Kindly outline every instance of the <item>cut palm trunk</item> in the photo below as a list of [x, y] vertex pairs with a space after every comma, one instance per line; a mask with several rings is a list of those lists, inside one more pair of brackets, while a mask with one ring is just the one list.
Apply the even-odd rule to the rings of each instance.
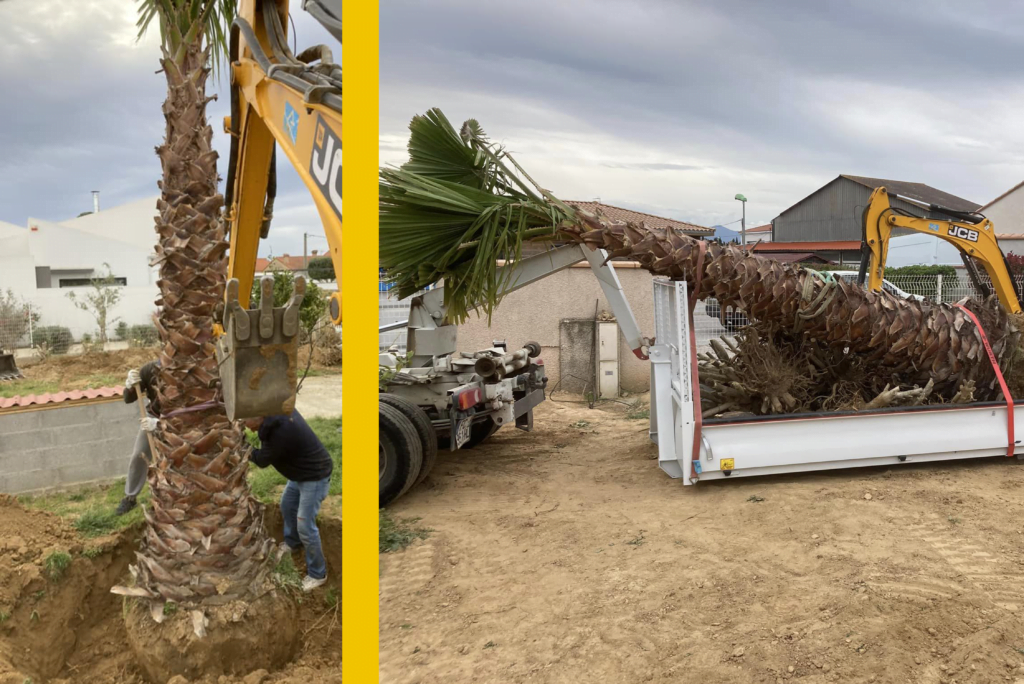
[[[827, 280], [806, 269], [756, 256], [736, 245], [708, 244], [702, 260], [698, 240], [670, 228], [655, 228], [642, 223], [626, 223], [570, 207], [536, 184], [505, 150], [488, 142], [477, 122], [470, 120], [457, 133], [441, 112], [435, 109], [413, 119], [409, 145], [410, 161], [400, 169], [381, 169], [381, 262], [404, 295], [443, 280], [448, 311], [455, 323], [465, 318], [476, 303], [490, 316], [507, 284], [495, 266], [497, 258], [518, 259], [523, 240], [561, 240], [607, 250], [611, 256], [633, 258], [654, 275], [685, 281], [700, 299], [714, 295], [723, 307], [742, 309], [750, 319], [790, 336], [796, 343], [820, 345], [835, 363], [840, 359], [863, 372], [865, 386], [910, 388], [930, 386], [929, 400], [950, 401], [965, 383], [973, 383], [976, 400], [994, 399], [1000, 394], [995, 374], [983, 348], [981, 333], [964, 312], [951, 305], [900, 299], [884, 292], [874, 293], [842, 280]], [[979, 318], [1003, 371], [1009, 371], [1018, 353], [1019, 330], [997, 301], [966, 303]], [[778, 409], [786, 410], [788, 401], [780, 396]]]

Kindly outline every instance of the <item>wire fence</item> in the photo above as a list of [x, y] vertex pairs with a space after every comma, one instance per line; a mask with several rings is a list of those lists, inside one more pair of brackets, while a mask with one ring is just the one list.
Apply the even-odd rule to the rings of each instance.
[[[896, 296], [903, 298], [919, 298], [938, 303], [955, 303], [965, 298], [982, 296], [965, 272], [957, 275], [924, 275], [896, 276], [883, 282], [883, 288]], [[694, 328], [698, 346], [702, 351], [712, 339], [733, 334], [748, 322], [742, 311], [734, 311], [728, 308], [723, 312], [715, 298], [709, 298], [698, 303], [694, 313]], [[407, 320], [412, 297], [399, 300], [394, 296], [390, 284], [381, 277], [379, 285], [379, 325]], [[406, 331], [403, 328], [378, 334], [381, 352], [395, 346], [400, 352], [406, 351]], [[1024, 276], [1018, 276], [1017, 281], [1018, 291], [1024, 291]], [[856, 274], [836, 274], [846, 280], [856, 281]], [[643, 306], [642, 302], [632, 302], [634, 307]]]
[[0, 352], [13, 354], [17, 357], [79, 354], [89, 351], [147, 347], [158, 343], [157, 331], [153, 325], [129, 325], [123, 321], [107, 327], [104, 333], [99, 332], [98, 326], [90, 332], [81, 332], [76, 335], [66, 322], [47, 314], [43, 308], [31, 303], [5, 299], [0, 302]]

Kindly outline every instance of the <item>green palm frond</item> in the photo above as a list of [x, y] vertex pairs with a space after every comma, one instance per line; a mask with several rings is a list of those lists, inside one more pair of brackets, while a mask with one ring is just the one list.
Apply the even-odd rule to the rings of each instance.
[[[410, 124], [409, 161], [400, 168], [380, 169], [380, 264], [397, 285], [399, 296], [405, 297], [425, 287], [443, 281], [449, 318], [459, 323], [478, 305], [489, 317], [509, 284], [509, 275], [500, 271], [497, 260], [519, 260], [523, 239], [554, 237], [557, 227], [573, 220], [575, 211], [535, 184], [505, 150], [489, 142], [478, 122], [469, 119], [458, 133], [440, 110], [435, 108], [413, 118]], [[508, 168], [506, 162], [528, 179], [524, 180]]]
[[139, 40], [147, 33], [155, 18], [159, 27], [162, 46], [173, 61], [180, 63], [188, 47], [198, 40], [210, 50], [210, 59], [215, 70], [226, 64], [228, 45], [229, 28], [236, 15], [237, 0], [138, 0], [139, 18], [137, 22]]

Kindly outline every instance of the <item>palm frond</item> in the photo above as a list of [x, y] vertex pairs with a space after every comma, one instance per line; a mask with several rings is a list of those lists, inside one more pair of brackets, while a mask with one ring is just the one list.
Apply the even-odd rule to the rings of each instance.
[[534, 184], [533, 188], [509, 169], [506, 161], [522, 171], [507, 152], [489, 142], [476, 120], [467, 121], [459, 134], [439, 109], [431, 109], [424, 115], [415, 116], [410, 124], [409, 161], [400, 168], [380, 169], [380, 264], [397, 286], [401, 298], [443, 280], [447, 312], [452, 322], [461, 322], [477, 306], [489, 317], [509, 285], [509, 274], [498, 269], [498, 259], [514, 261], [520, 258], [523, 240], [554, 236], [559, 226], [572, 222], [576, 212]]
[[184, 58], [186, 50], [198, 41], [209, 50], [213, 69], [218, 75], [227, 62], [229, 28], [236, 15], [237, 0], [138, 0], [138, 39], [142, 38], [150, 29], [155, 18], [159, 27], [161, 43], [166, 53], [177, 63]]

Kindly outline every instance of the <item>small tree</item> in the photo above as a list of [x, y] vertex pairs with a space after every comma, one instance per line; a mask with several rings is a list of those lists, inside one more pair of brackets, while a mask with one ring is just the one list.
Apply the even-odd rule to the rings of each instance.
[[19, 341], [26, 336], [30, 328], [30, 322], [38, 322], [38, 316], [31, 313], [31, 309], [26, 301], [16, 296], [12, 289], [7, 289], [6, 292], [0, 290], [0, 352], [13, 352]]
[[319, 281], [336, 281], [336, 275], [334, 268], [333, 261], [330, 257], [317, 257], [309, 260], [307, 270], [310, 280]]
[[[307, 281], [305, 295], [300, 308], [300, 326], [303, 339], [308, 339], [319, 321], [327, 311], [327, 299], [323, 290], [311, 281]], [[274, 278], [274, 307], [285, 306], [291, 297], [294, 284], [294, 274], [286, 270], [273, 270], [272, 274]], [[258, 308], [261, 296], [260, 279], [255, 278], [250, 297], [251, 307]]]
[[101, 346], [107, 342], [107, 332], [108, 326], [117, 323], [121, 318], [110, 318], [111, 311], [118, 303], [123, 295], [116, 278], [112, 274], [109, 264], [103, 263], [107, 273], [91, 279], [90, 284], [92, 291], [85, 294], [80, 298], [76, 292], [67, 292], [67, 297], [78, 308], [89, 313], [96, 321], [98, 328], [98, 342]]

